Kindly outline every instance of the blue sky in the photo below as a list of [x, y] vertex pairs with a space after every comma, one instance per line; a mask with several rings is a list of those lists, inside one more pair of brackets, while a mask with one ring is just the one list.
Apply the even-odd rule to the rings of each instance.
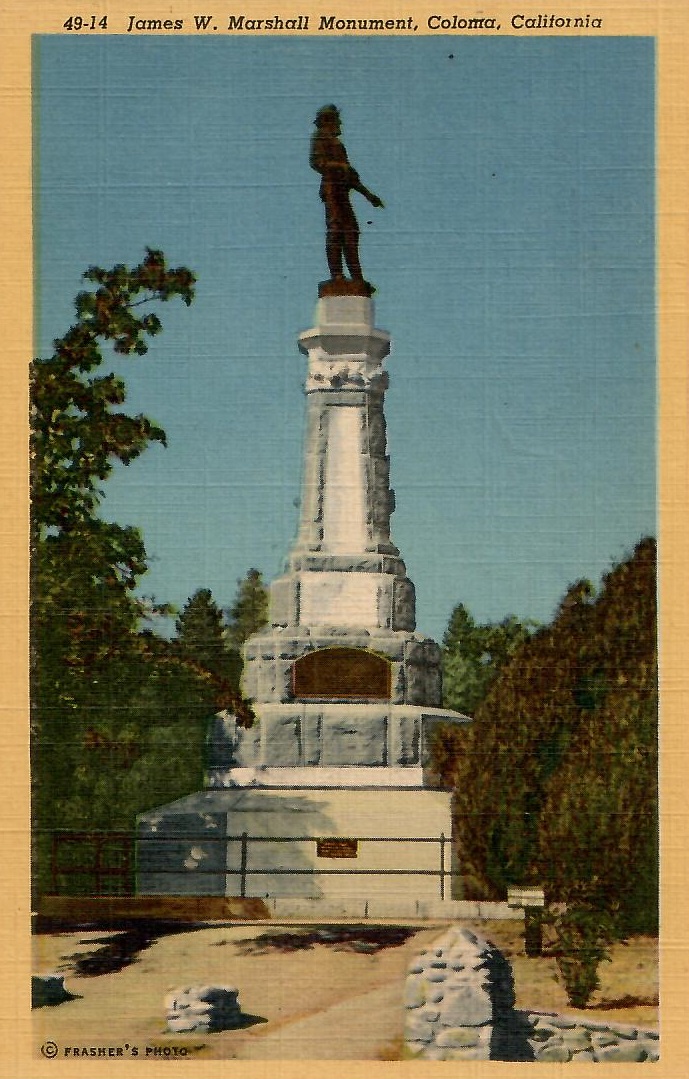
[[332, 100], [342, 109], [344, 143], [364, 182], [386, 200], [384, 211], [357, 200], [364, 274], [376, 285], [377, 325], [393, 335], [386, 406], [392, 484], [398, 497], [392, 533], [416, 585], [418, 629], [440, 639], [454, 603], [464, 602], [479, 621], [517, 615], [547, 621], [568, 584], [583, 576], [595, 579], [656, 527], [654, 224], [654, 50], [648, 38], [466, 38], [86, 37], [50, 36], [35, 39], [36, 353], [45, 356], [73, 319], [72, 301], [88, 264], [138, 263], [146, 245], [163, 249], [171, 265], [188, 265], [198, 276], [196, 302], [162, 307], [163, 331], [143, 359], [107, 359], [127, 379], [129, 410], [145, 412], [167, 429], [169, 447], [155, 447], [107, 481], [103, 515], [141, 528], [152, 563], [140, 591], [180, 605], [199, 587], [209, 587], [221, 606], [231, 604], [238, 580], [252, 565], [275, 577], [296, 533], [301, 480], [305, 362], [296, 349], [296, 335], [312, 324], [318, 281], [327, 277], [317, 176], [308, 166], [308, 146], [316, 110]]

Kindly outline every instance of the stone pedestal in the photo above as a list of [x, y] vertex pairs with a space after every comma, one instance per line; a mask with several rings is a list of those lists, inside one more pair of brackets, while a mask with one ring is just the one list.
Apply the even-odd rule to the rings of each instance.
[[[308, 358], [306, 385], [307, 426], [300, 526], [283, 574], [270, 585], [270, 625], [245, 643], [242, 694], [251, 702], [257, 721], [246, 729], [229, 712], [216, 715], [211, 727], [206, 791], [142, 816], [140, 824], [139, 890], [226, 894], [320, 898], [388, 896], [394, 915], [396, 895], [407, 910], [410, 897], [451, 896], [437, 859], [452, 831], [449, 793], [429, 789], [428, 767], [434, 727], [440, 722], [467, 723], [469, 718], [442, 708], [440, 648], [416, 630], [414, 587], [391, 536], [390, 519], [395, 503], [389, 480], [384, 400], [388, 379], [383, 363], [390, 346], [389, 335], [375, 328], [371, 297], [329, 291], [318, 300], [315, 327], [299, 335], [299, 348]], [[363, 844], [362, 872], [335, 875], [314, 848], [317, 836]], [[252, 875], [247, 860], [259, 844], [264, 866], [277, 872]], [[343, 864], [360, 857], [358, 853], [340, 856]]]

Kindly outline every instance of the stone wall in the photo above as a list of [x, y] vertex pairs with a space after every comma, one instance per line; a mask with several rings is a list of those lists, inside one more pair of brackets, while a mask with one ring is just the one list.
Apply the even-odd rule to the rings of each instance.
[[526, 1017], [530, 1027], [529, 1041], [536, 1061], [567, 1062], [572, 1060], [602, 1062], [656, 1062], [659, 1058], [659, 1036], [657, 1032], [644, 1030], [622, 1024], [598, 1022], [547, 1013], [527, 1013]]
[[419, 955], [410, 965], [405, 987], [405, 1042], [410, 1055], [431, 1060], [473, 1060], [532, 1061], [653, 1062], [659, 1059], [658, 1033], [617, 1024], [597, 1022], [553, 1014], [516, 1011], [512, 972], [509, 963], [493, 945], [463, 928], [454, 927], [430, 948]]
[[[295, 661], [308, 654], [334, 647], [344, 647], [383, 657], [390, 663], [390, 704], [418, 704], [433, 707], [441, 707], [441, 650], [436, 643], [420, 634], [389, 629], [330, 625], [311, 632], [309, 628], [271, 629], [250, 636], [244, 647], [245, 666], [242, 678], [242, 691], [245, 698], [252, 701], [270, 703], [295, 702], [293, 683], [293, 669]], [[406, 582], [397, 582], [389, 575], [389, 586], [402, 587]], [[310, 574], [311, 579], [325, 578], [325, 574]], [[380, 699], [363, 693], [361, 699]], [[355, 575], [348, 573], [341, 575], [352, 581]], [[358, 578], [365, 581], [367, 576], [359, 573]]]

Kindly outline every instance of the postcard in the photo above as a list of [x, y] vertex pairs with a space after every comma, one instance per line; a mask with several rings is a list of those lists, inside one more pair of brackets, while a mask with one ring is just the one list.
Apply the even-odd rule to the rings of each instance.
[[548, 11], [498, 2], [491, 10], [350, 6], [200, 11], [178, 4], [133, 11], [118, 0], [78, 12], [53, 2], [31, 12], [3, 2], [6, 352], [4, 490], [7, 865], [4, 976], [10, 992], [1, 1075], [156, 1074], [290, 1076], [513, 1075], [526, 1064], [566, 1063], [573, 1075], [636, 1075], [636, 1064], [660, 1062], [665, 1076], [684, 1075], [686, 752], [687, 303], [686, 16], [679, 1]]

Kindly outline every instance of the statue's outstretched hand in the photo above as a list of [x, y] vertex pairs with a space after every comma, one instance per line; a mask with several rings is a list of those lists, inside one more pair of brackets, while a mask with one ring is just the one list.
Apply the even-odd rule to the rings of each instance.
[[358, 183], [355, 189], [365, 197], [369, 203], [370, 203], [375, 207], [383, 208], [384, 204], [382, 200], [375, 194], [362, 184]]

